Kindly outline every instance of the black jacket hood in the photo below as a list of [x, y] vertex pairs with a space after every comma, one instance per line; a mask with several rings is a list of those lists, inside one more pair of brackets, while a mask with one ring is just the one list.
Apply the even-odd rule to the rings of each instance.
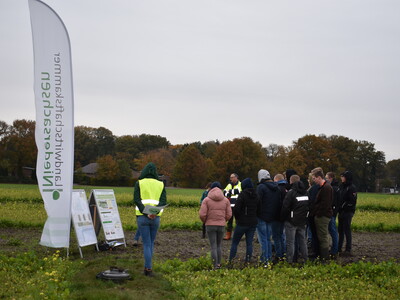
[[248, 189], [249, 188], [253, 188], [253, 186], [252, 182], [250, 178], [248, 178], [244, 179], [241, 183], [241, 186], [242, 190]]
[[307, 193], [307, 190], [303, 182], [301, 181], [297, 181], [292, 184], [292, 189], [299, 193], [299, 194], [304, 195]]
[[346, 172], [341, 173], [341, 177], [342, 176], [346, 178], [346, 183], [345, 181], [344, 185], [352, 185], [353, 183], [353, 177], [352, 172], [348, 171], [344, 171]]

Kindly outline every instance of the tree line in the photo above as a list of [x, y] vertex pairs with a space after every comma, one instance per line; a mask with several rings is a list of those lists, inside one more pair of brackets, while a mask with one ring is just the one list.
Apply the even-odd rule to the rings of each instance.
[[[116, 136], [108, 129], [103, 127], [95, 128], [84, 126], [75, 126], [75, 144], [74, 167], [76, 171], [74, 179], [76, 183], [112, 185], [133, 185], [132, 170], [140, 171], [150, 160], [156, 164], [160, 174], [168, 176], [174, 186], [195, 188], [204, 187], [207, 182], [217, 180], [223, 183], [227, 182], [230, 173], [237, 173], [242, 178], [249, 177], [256, 180], [257, 171], [261, 168], [269, 170], [271, 174], [281, 173], [288, 169], [294, 169], [302, 178], [307, 179], [310, 171], [317, 166], [322, 167], [325, 172], [332, 171], [339, 174], [345, 170], [351, 170], [354, 175], [354, 180], [360, 191], [380, 191], [383, 187], [398, 186], [400, 182], [400, 158], [386, 163], [384, 153], [375, 149], [375, 145], [367, 141], [354, 140], [344, 136], [306, 135], [293, 142], [289, 147], [270, 143], [266, 147], [246, 136], [222, 142], [218, 141], [197, 142], [181, 145], [172, 145], [164, 136], [145, 134]], [[35, 143], [35, 122], [28, 120], [15, 120], [12, 125], [0, 120], [0, 180], [4, 182], [23, 182], [35, 180], [35, 178], [27, 178], [25, 170], [33, 170], [36, 166], [37, 149]], [[99, 164], [95, 178], [88, 178], [80, 169], [93, 161]]]

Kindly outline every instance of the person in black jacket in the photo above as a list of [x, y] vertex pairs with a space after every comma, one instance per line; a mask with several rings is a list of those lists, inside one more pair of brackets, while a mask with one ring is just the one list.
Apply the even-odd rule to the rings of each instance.
[[335, 178], [335, 174], [332, 172], [327, 172], [325, 178], [325, 179], [331, 186], [333, 190], [333, 203], [332, 205], [333, 215], [330, 221], [328, 229], [331, 237], [332, 243], [330, 253], [332, 257], [336, 258], [338, 253], [338, 231], [336, 225], [336, 219], [338, 211], [339, 206], [338, 203], [339, 187], [339, 183], [338, 182]]
[[286, 245], [287, 249], [286, 257], [288, 263], [293, 263], [293, 258], [295, 250], [295, 240], [298, 244], [300, 254], [305, 262], [308, 258], [306, 231], [307, 218], [309, 213], [309, 197], [304, 183], [300, 181], [300, 177], [297, 175], [292, 175], [290, 179], [291, 190], [286, 194], [281, 212], [281, 219], [285, 220]]
[[251, 260], [253, 251], [253, 240], [255, 232], [257, 225], [257, 215], [259, 208], [259, 200], [250, 178], [246, 178], [241, 182], [242, 190], [237, 199], [234, 207], [233, 208], [233, 214], [236, 220], [236, 225], [233, 236], [232, 241], [229, 258], [230, 263], [236, 256], [237, 249], [239, 242], [244, 234], [246, 238], [246, 254], [245, 261], [248, 262]]
[[338, 224], [339, 238], [338, 247], [339, 251], [341, 253], [345, 235], [346, 241], [345, 251], [340, 255], [345, 256], [351, 256], [352, 238], [351, 226], [351, 222], [355, 212], [356, 206], [357, 196], [357, 192], [356, 188], [353, 184], [353, 177], [351, 171], [346, 171], [341, 174], [341, 179], [342, 183], [339, 189], [339, 197], [338, 201], [339, 207]]

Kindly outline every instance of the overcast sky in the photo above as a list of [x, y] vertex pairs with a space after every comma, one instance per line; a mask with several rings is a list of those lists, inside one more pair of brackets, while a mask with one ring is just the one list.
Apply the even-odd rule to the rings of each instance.
[[[75, 125], [108, 128], [116, 135], [149, 133], [164, 136], [173, 144], [215, 140], [224, 141], [239, 137], [248, 136], [266, 146], [272, 143], [288, 146], [295, 140], [307, 134], [343, 135], [356, 140], [364, 140], [374, 143], [377, 150], [385, 152], [387, 161], [400, 158], [400, 0], [281, 1], [193, 0], [123, 0], [119, 1], [87, 0], [46, 0], [45, 2], [57, 12], [67, 27], [71, 41], [75, 105]], [[35, 119], [33, 84], [33, 52], [28, 0], [0, 0], [0, 119], [10, 124], [16, 119]]]

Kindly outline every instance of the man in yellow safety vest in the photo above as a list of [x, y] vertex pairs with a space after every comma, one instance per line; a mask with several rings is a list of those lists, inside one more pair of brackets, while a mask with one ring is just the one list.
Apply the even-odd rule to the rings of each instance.
[[[224, 196], [230, 200], [232, 210], [235, 205], [237, 199], [242, 189], [241, 188], [241, 183], [237, 174], [233, 172], [230, 176], [230, 181], [224, 190]], [[233, 227], [233, 217], [234, 219], [233, 215], [227, 223], [227, 231], [224, 240], [230, 240], [231, 238]]]

